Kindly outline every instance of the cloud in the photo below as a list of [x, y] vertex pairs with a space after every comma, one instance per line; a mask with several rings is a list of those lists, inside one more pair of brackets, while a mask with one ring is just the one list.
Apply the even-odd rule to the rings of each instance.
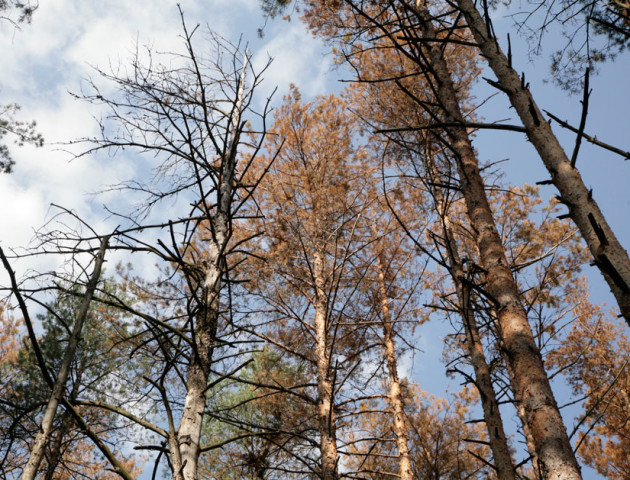
[[270, 34], [265, 37], [265, 42], [257, 48], [253, 61], [254, 70], [260, 71], [265, 67], [271, 57], [272, 62], [264, 75], [264, 83], [261, 90], [267, 97], [277, 86], [279, 98], [288, 91], [289, 85], [295, 83], [307, 99], [329, 91], [330, 71], [332, 67], [332, 58], [325, 55], [326, 50], [322, 43], [305, 30], [302, 24], [298, 22], [283, 22], [274, 26]]

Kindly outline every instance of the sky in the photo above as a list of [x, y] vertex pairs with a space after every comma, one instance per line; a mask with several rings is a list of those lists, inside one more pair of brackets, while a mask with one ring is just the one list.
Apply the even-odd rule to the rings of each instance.
[[[106, 70], [127, 64], [137, 48], [147, 45], [160, 52], [182, 51], [181, 27], [175, 2], [170, 0], [103, 1], [51, 0], [41, 2], [31, 23], [16, 29], [7, 22], [0, 22], [0, 104], [17, 103], [21, 105], [20, 120], [35, 119], [46, 141], [43, 149], [27, 146], [12, 149], [16, 164], [12, 175], [0, 175], [0, 244], [5, 250], [29, 245], [35, 233], [53, 214], [52, 203], [75, 210], [103, 233], [111, 231], [117, 224], [103, 209], [103, 204], [121, 202], [113, 191], [95, 195], [105, 187], [140, 174], [147, 164], [125, 155], [113, 157], [104, 155], [73, 158], [78, 149], [63, 143], [97, 133], [98, 111], [72, 96], [71, 92], [79, 93], [87, 78], [96, 78], [95, 67]], [[274, 101], [279, 102], [291, 83], [296, 84], [307, 101], [319, 94], [340, 91], [339, 78], [351, 78], [348, 73], [335, 68], [326, 48], [306, 31], [297, 19], [264, 22], [257, 0], [180, 0], [188, 26], [200, 24], [236, 43], [242, 37], [254, 55], [253, 65], [260, 68], [271, 57], [274, 61], [266, 72], [262, 92], [264, 97], [277, 88]], [[578, 163], [587, 185], [593, 188], [594, 195], [623, 245], [630, 246], [630, 227], [627, 220], [630, 207], [630, 162], [583, 142]], [[630, 64], [627, 54], [606, 65], [590, 80], [593, 91], [586, 132], [629, 151], [630, 139], [627, 116], [630, 111], [630, 96], [626, 95]], [[475, 143], [481, 161], [509, 160], [503, 165], [507, 181], [514, 184], [532, 183], [549, 178], [531, 145], [520, 134], [478, 132]], [[539, 106], [574, 124], [579, 123], [580, 107], [578, 96], [570, 96], [543, 80], [549, 77], [548, 52], [539, 57], [529, 55], [526, 41], [512, 34], [514, 64], [525, 72]], [[437, 395], [443, 394], [444, 379], [439, 338], [447, 333], [446, 326], [432, 325], [420, 330], [417, 342], [420, 352], [404, 363], [403, 370], [422, 380], [422, 387]], [[488, 121], [509, 118], [517, 124], [519, 120], [500, 95], [487, 102], [479, 111]], [[595, 302], [615, 302], [598, 273], [591, 268], [588, 273]], [[506, 33], [513, 23], [502, 9], [494, 14], [495, 27], [504, 47]], [[19, 270], [52, 268], [51, 261], [39, 259], [15, 264]], [[481, 100], [494, 91], [480, 80], [473, 93]], [[553, 126], [568, 150], [572, 150], [574, 136]], [[544, 199], [556, 193], [552, 186], [541, 189]], [[264, 25], [264, 37], [259, 39], [256, 31]], [[559, 39], [552, 36], [550, 42], [553, 46]], [[587, 478], [597, 478], [589, 472]]]

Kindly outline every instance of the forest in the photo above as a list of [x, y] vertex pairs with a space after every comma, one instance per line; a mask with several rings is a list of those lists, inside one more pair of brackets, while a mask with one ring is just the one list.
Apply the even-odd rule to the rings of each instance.
[[[272, 31], [299, 27], [321, 44], [339, 79], [334, 90], [313, 94], [296, 78], [286, 78], [286, 89], [268, 82], [293, 66], [258, 56], [248, 39], [215, 30], [212, 19], [199, 17], [193, 2], [168, 5], [168, 22], [176, 33], [169, 48], [146, 44], [127, 45], [128, 58], [90, 63], [89, 72], [57, 101], [89, 114], [87, 133], [55, 139], [70, 173], [84, 164], [83, 176], [59, 172], [69, 193], [52, 199], [42, 223], [29, 225], [31, 241], [14, 244], [8, 214], [27, 217], [17, 196], [2, 194], [0, 226], [0, 478], [29, 480], [112, 479], [235, 480], [527, 480], [630, 479], [630, 266], [627, 212], [628, 119], [611, 118], [627, 134], [621, 141], [592, 118], [594, 85], [610, 65], [629, 61], [630, 5], [626, 0], [545, 0], [516, 2], [492, 0], [262, 0], [246, 2], [260, 42]], [[10, 98], [12, 68], [6, 68], [0, 91], [0, 174], [3, 182], [16, 181], [28, 165], [25, 153], [43, 163], [50, 138], [20, 99]], [[0, 0], [0, 27], [14, 39], [1, 48], [18, 49], [52, 2]], [[538, 180], [520, 183], [511, 163], [483, 154], [486, 143], [506, 157], [526, 148]], [[576, 106], [570, 116], [537, 92], [542, 80]], [[66, 63], [24, 55], [20, 62], [42, 61], [43, 78], [69, 75]], [[95, 217], [87, 200], [74, 203], [70, 192], [98, 181], [98, 192], [89, 195], [102, 211]], [[549, 72], [530, 81], [528, 55]], [[588, 169], [607, 171], [612, 183], [595, 183]], [[609, 91], [605, 101], [623, 103], [624, 91]], [[301, 55], [299, 44], [282, 46]], [[616, 203], [597, 201], [614, 194]], [[224, 8], [210, 0], [209, 10]]]

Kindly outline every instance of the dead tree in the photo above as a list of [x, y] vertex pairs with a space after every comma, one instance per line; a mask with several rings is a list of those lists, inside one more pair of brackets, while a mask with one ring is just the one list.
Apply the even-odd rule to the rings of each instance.
[[[195, 51], [192, 31], [183, 23], [184, 53], [167, 55], [164, 63], [154, 62], [152, 51], [147, 53], [149, 61], [144, 64], [138, 55], [128, 74], [99, 72], [102, 78], [113, 83], [120, 93], [109, 99], [93, 81], [81, 98], [107, 108], [108, 113], [101, 126], [102, 136], [80, 140], [93, 144], [83, 155], [94, 154], [102, 150], [118, 153], [127, 150], [150, 155], [158, 160], [152, 181], [138, 180], [117, 187], [120, 191], [145, 195], [144, 201], [136, 212], [119, 214], [129, 223], [114, 236], [112, 248], [136, 254], [152, 253], [169, 273], [144, 297], [163, 304], [164, 317], [152, 313], [159, 305], [131, 305], [120, 298], [104, 295], [99, 300], [136, 316], [146, 327], [143, 344], [159, 352], [163, 363], [156, 370], [156, 376], [145, 378], [149, 389], [157, 392], [168, 419], [168, 427], [163, 429], [145, 422], [140, 424], [163, 437], [163, 447], [146, 446], [167, 454], [174, 480], [196, 480], [201, 447], [200, 442], [206, 406], [206, 397], [219, 350], [231, 347], [225, 337], [235, 330], [231, 306], [235, 264], [243, 260], [243, 244], [248, 240], [242, 236], [236, 241], [233, 235], [244, 207], [251, 199], [260, 177], [252, 178], [250, 171], [265, 136], [265, 112], [258, 114], [253, 109], [254, 91], [262, 78], [251, 70], [250, 53], [212, 34], [213, 57], [199, 57]], [[166, 220], [154, 212], [166, 202], [178, 202], [178, 216]], [[166, 388], [171, 381], [181, 384], [184, 394], [183, 402]], [[139, 420], [131, 413], [101, 404], [129, 419]], [[160, 288], [172, 288], [173, 297], [160, 299]], [[180, 419], [173, 413], [180, 408]]]
[[[409, 97], [428, 118], [426, 125], [401, 126], [400, 130], [443, 130], [445, 135], [436, 138], [454, 153], [458, 181], [456, 185], [465, 200], [467, 214], [479, 254], [484, 283], [481, 291], [496, 307], [496, 321], [501, 343], [514, 373], [512, 387], [516, 400], [523, 406], [525, 421], [532, 431], [540, 471], [543, 479], [580, 479], [581, 474], [556, 402], [520, 296], [517, 284], [507, 262], [506, 255], [486, 193], [486, 188], [467, 128], [480, 125], [469, 121], [462, 109], [462, 103], [449, 65], [445, 58], [445, 47], [448, 43], [469, 46], [473, 44], [456, 22], [449, 26], [450, 12], [441, 12], [436, 19], [425, 3], [395, 2], [376, 4], [348, 0], [343, 5], [348, 23], [358, 20], [360, 33], [355, 33], [355, 37], [376, 39], [394, 49], [416, 66], [416, 70], [408, 73], [423, 83], [430, 96], [427, 100], [420, 98], [408, 89]], [[393, 80], [404, 90], [403, 83], [399, 76]], [[321, 9], [335, 10], [329, 4]], [[347, 57], [352, 60], [352, 51]]]
[[[612, 230], [594, 198], [592, 190], [587, 188], [576, 166], [577, 149], [583, 133], [583, 127], [578, 133], [575, 152], [572, 159], [568, 157], [534, 99], [524, 76], [518, 74], [512, 65], [511, 51], [507, 56], [500, 48], [487, 13], [484, 17], [472, 0], [457, 0], [456, 5], [464, 16], [478, 47], [498, 80], [489, 82], [506, 94], [522, 122], [526, 133], [551, 176], [550, 180], [560, 193], [559, 199], [568, 209], [568, 215], [578, 228], [592, 255], [594, 264], [598, 267], [616, 299], [622, 315], [630, 326], [630, 258]], [[586, 101], [583, 108], [587, 108]]]
[[446, 183], [441, 177], [435, 161], [430, 142], [426, 141], [425, 158], [425, 169], [427, 176], [427, 186], [433, 198], [438, 215], [438, 221], [441, 227], [440, 237], [444, 252], [443, 257], [455, 288], [455, 302], [451, 302], [461, 318], [465, 337], [464, 344], [467, 357], [473, 368], [474, 374], [472, 382], [478, 390], [491, 449], [496, 473], [499, 480], [515, 480], [517, 475], [504, 428], [496, 392], [493, 384], [491, 370], [485, 354], [474, 307], [474, 276], [467, 272], [461, 256], [453, 228], [450, 211], [451, 199], [448, 190], [444, 191], [440, 186]]

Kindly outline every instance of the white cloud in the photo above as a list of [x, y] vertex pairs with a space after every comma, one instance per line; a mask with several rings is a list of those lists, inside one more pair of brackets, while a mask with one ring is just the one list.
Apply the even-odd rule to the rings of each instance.
[[256, 53], [253, 60], [255, 70], [260, 71], [267, 63], [270, 56], [274, 60], [264, 75], [265, 82], [261, 90], [266, 98], [277, 86], [279, 98], [288, 91], [289, 85], [295, 83], [307, 99], [329, 91], [327, 83], [330, 79], [330, 72], [332, 65], [332, 58], [325, 55], [326, 50], [322, 43], [305, 30], [300, 22], [283, 23], [274, 27], [273, 34], [265, 43], [256, 49]]
[[[0, 61], [8, 75], [4, 75], [0, 89], [0, 103], [19, 102], [23, 107], [22, 118], [37, 118], [39, 131], [45, 136], [48, 145], [41, 149], [25, 148], [13, 150], [17, 163], [14, 175], [0, 179], [0, 202], [4, 206], [0, 218], [3, 234], [0, 240], [7, 245], [23, 244], [41, 222], [50, 202], [62, 204], [98, 221], [97, 204], [106, 198], [95, 201], [85, 193], [96, 191], [102, 184], [112, 184], [129, 177], [134, 171], [134, 166], [124, 159], [114, 158], [94, 160], [87, 157], [69, 162], [71, 156], [55, 144], [96, 133], [97, 126], [91, 115], [99, 114], [95, 109], [70, 97], [67, 92], [79, 90], [82, 78], [95, 75], [90, 64], [108, 70], [110, 64], [126, 66], [137, 45], [151, 45], [155, 51], [182, 51], [181, 27], [176, 4], [169, 0], [128, 2], [121, 0], [105, 2], [81, 2], [74, 0], [41, 2], [31, 25], [25, 25], [17, 32], [3, 24], [0, 30]], [[259, 63], [266, 61], [267, 52], [277, 59], [266, 75], [266, 91], [270, 93], [277, 84], [285, 92], [290, 82], [298, 84], [308, 96], [323, 92], [329, 61], [321, 57], [319, 44], [297, 23], [287, 24], [283, 22], [259, 44], [255, 32], [263, 23], [257, 0], [217, 1], [208, 3], [188, 0], [180, 2], [190, 28], [194, 28], [196, 24], [207, 25], [225, 37], [236, 40], [240, 29], [244, 30]]]

